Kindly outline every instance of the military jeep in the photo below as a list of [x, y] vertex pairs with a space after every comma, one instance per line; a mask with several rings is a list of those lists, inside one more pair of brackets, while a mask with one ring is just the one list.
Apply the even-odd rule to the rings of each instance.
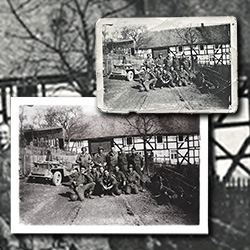
[[131, 81], [136, 77], [138, 77], [138, 73], [139, 73], [134, 67], [132, 64], [117, 64], [113, 66], [115, 67], [114, 68], [110, 74], [109, 78], [117, 78], [122, 77], [120, 78], [125, 78], [129, 81]]
[[34, 164], [28, 177], [28, 181], [34, 180], [40, 178], [51, 181], [56, 186], [60, 185], [64, 179], [70, 175], [75, 167], [75, 165], [71, 164], [71, 166], [65, 166], [67, 165], [57, 161], [43, 161], [39, 162], [36, 162], [32, 163]]

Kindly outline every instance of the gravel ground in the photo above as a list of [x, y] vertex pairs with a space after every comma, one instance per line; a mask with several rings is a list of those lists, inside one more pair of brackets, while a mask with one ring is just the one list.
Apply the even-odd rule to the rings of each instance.
[[193, 85], [171, 88], [162, 88], [164, 89], [157, 88], [148, 92], [140, 92], [139, 87], [141, 83], [134, 81], [130, 82], [125, 80], [109, 79], [105, 78], [104, 81], [105, 90], [104, 95], [104, 101], [105, 109], [109, 109], [111, 111], [118, 111], [120, 110], [125, 112], [146, 110], [151, 111], [158, 109], [171, 112], [180, 112], [194, 110], [214, 110], [223, 109], [227, 108], [219, 99], [218, 97], [210, 93], [201, 94], [199, 90]]
[[87, 199], [82, 202], [78, 201], [72, 202], [69, 198], [69, 194], [71, 191], [67, 185], [55, 186], [48, 184], [47, 185], [39, 183], [28, 183], [23, 179], [20, 183], [20, 222], [25, 224], [38, 225], [179, 225], [177, 224], [186, 225], [192, 224], [192, 222], [182, 210], [175, 206], [170, 204], [158, 205], [151, 195], [147, 190], [136, 195], [123, 195], [115, 197], [109, 196], [102, 198], [94, 195], [94, 199]]

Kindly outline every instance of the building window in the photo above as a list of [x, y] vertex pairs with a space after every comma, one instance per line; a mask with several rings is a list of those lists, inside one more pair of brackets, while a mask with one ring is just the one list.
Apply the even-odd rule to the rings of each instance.
[[132, 137], [127, 137], [127, 145], [129, 145], [133, 144], [133, 142]]
[[178, 47], [179, 52], [182, 52], [183, 51], [183, 47], [181, 46]]
[[204, 50], [204, 45], [200, 45], [200, 50]]
[[183, 141], [184, 137], [183, 139], [183, 135], [179, 135], [179, 141]]
[[157, 136], [157, 143], [162, 143], [163, 141], [163, 137], [161, 136]]

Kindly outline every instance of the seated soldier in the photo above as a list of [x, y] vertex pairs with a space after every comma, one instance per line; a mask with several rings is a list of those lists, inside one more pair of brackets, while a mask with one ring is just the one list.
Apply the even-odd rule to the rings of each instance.
[[74, 171], [69, 177], [71, 183], [71, 187], [74, 191], [78, 197], [80, 201], [83, 201], [85, 199], [85, 195], [86, 196], [91, 199], [92, 198], [91, 195], [92, 194], [95, 187], [95, 181], [94, 183], [92, 179], [87, 173], [87, 171], [85, 167], [81, 167], [80, 171], [79, 173], [78, 168], [75, 168]]
[[170, 72], [169, 72], [165, 69], [164, 68], [159, 78], [159, 82], [161, 83], [159, 83], [161, 88], [166, 87], [168, 87], [171, 80], [172, 80], [172, 76]]
[[115, 179], [117, 183], [116, 186], [115, 190], [114, 191], [115, 194], [118, 195], [122, 194], [123, 190], [124, 191], [126, 184], [126, 178], [123, 172], [121, 171], [120, 170], [119, 166], [115, 166], [115, 169], [112, 175]]
[[180, 65], [180, 68], [178, 72], [180, 78], [179, 79], [178, 86], [186, 86], [190, 84], [189, 75], [189, 73], [184, 69], [183, 65]]
[[170, 79], [169, 85], [170, 87], [174, 87], [177, 86], [177, 85], [179, 81], [179, 76], [177, 72], [172, 65], [170, 68], [170, 72], [169, 72], [171, 76]]
[[100, 182], [101, 175], [99, 171], [97, 169], [97, 165], [93, 165], [92, 168], [92, 169], [89, 175], [95, 184], [96, 184], [94, 190], [93, 189], [93, 194], [98, 195], [102, 194], [101, 193], [101, 189]]
[[127, 183], [125, 192], [126, 194], [130, 194], [132, 193], [137, 194], [139, 192], [140, 180], [141, 179], [139, 175], [134, 169], [132, 164], [129, 164], [129, 171], [128, 171], [126, 176], [127, 178]]
[[100, 195], [101, 199], [105, 195], [109, 194], [115, 197], [114, 191], [116, 188], [116, 182], [115, 178], [111, 176], [108, 170], [109, 169], [105, 169], [102, 177], [100, 181], [101, 189], [101, 193]]
[[142, 70], [139, 74], [140, 78], [140, 81], [143, 87], [142, 92], [143, 90], [148, 92], [150, 88], [151, 89], [155, 90], [155, 86], [157, 79], [153, 71], [153, 70], [148, 67], [146, 68], [142, 68]]

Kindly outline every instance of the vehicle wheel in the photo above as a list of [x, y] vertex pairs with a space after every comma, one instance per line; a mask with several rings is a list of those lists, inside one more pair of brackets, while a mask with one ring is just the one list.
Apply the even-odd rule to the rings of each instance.
[[60, 185], [62, 181], [62, 176], [61, 172], [57, 171], [53, 174], [53, 184], [56, 186]]
[[128, 81], [132, 81], [134, 77], [134, 75], [133, 71], [128, 71], [127, 74], [127, 79]]

